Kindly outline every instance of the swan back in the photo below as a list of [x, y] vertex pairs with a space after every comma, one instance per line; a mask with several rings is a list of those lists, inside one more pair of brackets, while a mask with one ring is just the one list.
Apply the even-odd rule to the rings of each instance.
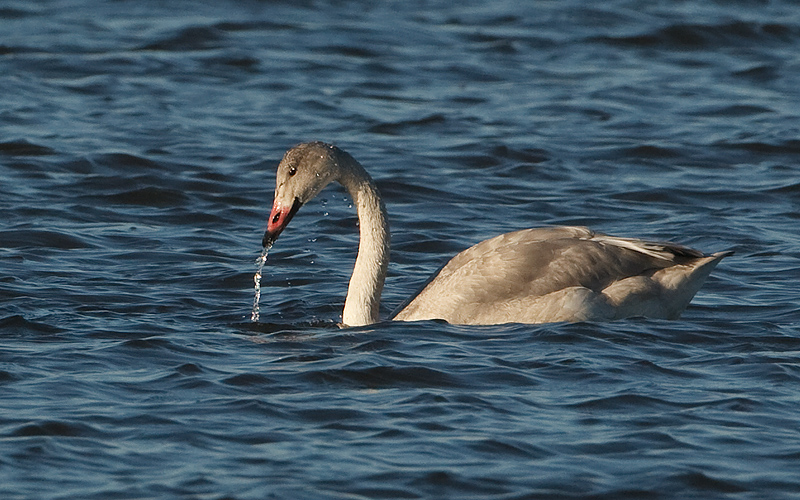
[[672, 318], [679, 316], [713, 268], [726, 253], [708, 257], [697, 251], [680, 245], [613, 237], [596, 233], [582, 226], [527, 229], [505, 234], [482, 242], [456, 255], [393, 319], [400, 320], [442, 319], [455, 323], [488, 324], [507, 322], [537, 323], [559, 321], [607, 320], [633, 316]]

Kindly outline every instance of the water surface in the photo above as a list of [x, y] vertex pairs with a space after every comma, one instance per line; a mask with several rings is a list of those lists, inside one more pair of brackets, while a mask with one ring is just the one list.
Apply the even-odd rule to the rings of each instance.
[[[185, 2], [56, 0], [5, 3], [0, 8], [0, 412], [0, 497], [5, 498], [293, 498], [548, 499], [571, 498], [792, 498], [800, 488], [800, 396], [800, 236], [800, 11], [796, 2], [459, 2]], [[613, 234], [673, 240], [708, 251], [737, 250], [715, 272], [679, 322], [633, 319], [610, 323], [468, 327], [429, 322], [337, 329], [357, 241], [356, 217], [344, 191], [333, 187], [301, 210], [272, 250], [263, 271], [259, 322], [252, 323], [253, 272], [272, 196], [274, 169], [285, 149], [306, 139], [334, 142], [354, 155], [373, 174], [385, 198], [393, 230], [393, 253], [383, 306], [385, 315], [456, 251], [501, 232], [538, 225], [580, 224]]]

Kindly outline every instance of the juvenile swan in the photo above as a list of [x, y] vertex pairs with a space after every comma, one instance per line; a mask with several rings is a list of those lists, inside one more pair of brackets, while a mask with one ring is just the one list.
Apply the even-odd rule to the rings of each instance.
[[[583, 227], [553, 227], [520, 230], [491, 238], [459, 253], [436, 274], [418, 294], [410, 299], [391, 319], [403, 321], [440, 319], [459, 324], [539, 323], [612, 320], [636, 316], [677, 319], [720, 260], [733, 252], [719, 252], [710, 255], [676, 244], [615, 237], [597, 233]], [[277, 169], [274, 201], [263, 240], [265, 247], [273, 244], [302, 205], [310, 200], [332, 181], [340, 183], [349, 193], [357, 209], [360, 234], [358, 254], [350, 281], [342, 318], [344, 325], [357, 326], [379, 322], [379, 304], [389, 261], [390, 245], [386, 210], [374, 181], [359, 163], [346, 152], [330, 144], [311, 141], [288, 150]]]

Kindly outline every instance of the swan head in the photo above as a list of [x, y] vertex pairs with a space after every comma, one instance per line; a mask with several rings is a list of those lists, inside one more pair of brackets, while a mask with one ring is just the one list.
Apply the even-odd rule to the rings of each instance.
[[344, 153], [335, 146], [321, 142], [302, 143], [287, 151], [277, 168], [276, 177], [276, 185], [273, 204], [262, 243], [265, 248], [271, 246], [289, 223], [301, 206], [312, 199], [333, 180], [337, 180], [340, 175], [340, 155]]

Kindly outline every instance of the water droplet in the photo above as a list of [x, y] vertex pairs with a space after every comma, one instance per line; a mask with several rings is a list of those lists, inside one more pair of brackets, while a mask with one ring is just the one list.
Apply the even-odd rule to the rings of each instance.
[[254, 291], [255, 295], [251, 315], [251, 322], [258, 322], [260, 317], [261, 280], [262, 276], [261, 272], [266, 261], [268, 253], [272, 245], [268, 245], [270, 246], [264, 247], [260, 255], [255, 262], [257, 269], [254, 275]]

